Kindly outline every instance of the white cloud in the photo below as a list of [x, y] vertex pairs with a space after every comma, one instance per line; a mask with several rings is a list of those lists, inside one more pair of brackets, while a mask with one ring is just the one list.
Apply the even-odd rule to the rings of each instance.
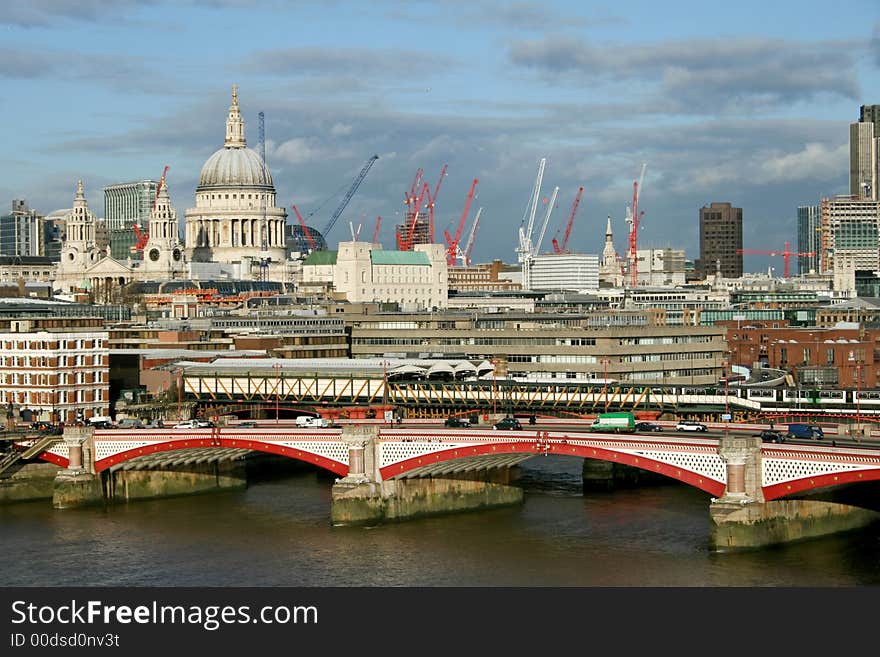
[[333, 136], [346, 136], [351, 134], [354, 128], [349, 124], [336, 123], [332, 127], [330, 133]]
[[272, 154], [274, 158], [293, 164], [300, 164], [316, 160], [320, 155], [320, 149], [310, 144], [313, 140], [302, 138], [294, 138], [284, 142], [277, 147]]

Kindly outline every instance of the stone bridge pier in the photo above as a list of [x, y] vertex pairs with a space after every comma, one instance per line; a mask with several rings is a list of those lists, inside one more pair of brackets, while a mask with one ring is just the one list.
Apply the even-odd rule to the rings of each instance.
[[348, 425], [343, 427], [342, 438], [349, 450], [349, 472], [347, 476], [336, 481], [332, 489], [331, 520], [334, 525], [355, 525], [397, 521], [424, 516], [518, 504], [523, 502], [523, 490], [511, 484], [511, 476], [509, 467], [487, 468], [483, 466], [470, 469], [463, 465], [462, 471], [441, 477], [428, 476], [383, 480], [380, 470], [378, 430], [374, 425]]
[[94, 455], [95, 451], [94, 440], [94, 428], [89, 426], [65, 426], [62, 438], [68, 449], [69, 466], [57, 472], [53, 486], [53, 507], [59, 509], [103, 503], [103, 495], [100, 477], [95, 471]]
[[753, 548], [827, 535], [864, 526], [878, 519], [878, 514], [870, 510], [831, 502], [805, 499], [765, 500], [762, 488], [762, 441], [760, 437], [733, 436], [726, 433], [719, 442], [719, 453], [726, 466], [726, 490], [721, 498], [713, 499], [710, 505], [711, 530], [710, 548], [717, 551]]

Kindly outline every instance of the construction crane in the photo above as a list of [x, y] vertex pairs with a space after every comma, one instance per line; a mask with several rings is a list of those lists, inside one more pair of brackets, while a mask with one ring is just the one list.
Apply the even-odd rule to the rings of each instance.
[[574, 220], [584, 188], [581, 186], [578, 190], [569, 215], [561, 246], [555, 236], [552, 240], [553, 249], [555, 253], [568, 253], [567, 245], [571, 232]]
[[430, 193], [428, 182], [423, 182], [421, 190], [417, 198], [413, 197], [412, 204], [413, 209], [412, 216], [412, 220], [409, 226], [406, 236], [401, 236], [399, 231], [397, 237], [399, 250], [405, 251], [412, 250], [414, 236], [420, 210], [425, 199]]
[[315, 243], [313, 238], [312, 238], [310, 229], [306, 224], [300, 213], [295, 205], [291, 205], [292, 209], [293, 209], [298, 221], [302, 228], [304, 234], [309, 244], [311, 251], [315, 251], [316, 249]]
[[468, 215], [470, 206], [473, 199], [475, 190], [479, 180], [475, 178], [468, 194], [465, 205], [456, 230], [455, 236], [451, 237], [448, 230], [444, 230], [444, 234], [447, 244], [447, 266], [454, 266], [459, 250], [459, 243], [465, 222]]
[[790, 278], [790, 257], [797, 256], [811, 257], [817, 254], [814, 252], [790, 252], [790, 243], [786, 240], [784, 250], [766, 250], [744, 249], [740, 249], [735, 252], [738, 254], [761, 255], [772, 256], [782, 256], [784, 259], [784, 278]]
[[435, 228], [434, 219], [434, 209], [439, 191], [447, 171], [448, 165], [445, 164], [442, 169], [436, 186], [432, 195], [429, 191], [428, 199], [429, 219], [429, 239], [431, 243], [434, 243]]
[[[149, 233], [148, 229], [144, 229], [136, 222], [132, 224], [132, 228], [136, 236], [136, 242], [130, 249], [130, 253], [139, 253], [143, 251], [149, 239]], [[164, 185], [169, 166], [166, 164], [157, 186], [156, 194], [153, 201], [151, 212], [155, 210], [160, 192]]]
[[641, 219], [645, 212], [639, 212], [639, 199], [643, 186], [643, 182], [647, 163], [643, 163], [640, 176], [638, 182], [633, 182], [633, 199], [631, 212], [629, 212], [626, 220], [630, 225], [628, 257], [630, 266], [630, 282], [632, 287], [636, 287], [638, 283], [638, 257], [637, 252], [638, 232], [640, 225]]
[[374, 244], [378, 243], [378, 239], [382, 218], [381, 216], [378, 216], [376, 222], [372, 240]]
[[470, 257], [475, 241], [475, 236], [479, 222], [482, 210], [481, 206], [477, 212], [474, 219], [463, 254], [462, 258], [464, 266], [470, 266], [471, 261]]
[[[517, 249], [519, 263], [525, 268], [526, 261], [533, 257], [535, 254], [532, 247], [532, 238], [531, 240], [538, 200], [540, 196], [540, 190], [546, 162], [546, 158], [542, 158], [539, 163], [538, 173], [532, 190], [531, 195], [523, 216], [519, 230], [519, 245]], [[528, 218], [527, 227], [524, 229], [522, 224], [526, 222], [526, 218]]]
[[372, 166], [379, 157], [378, 155], [373, 155], [365, 164], [354, 180], [351, 186], [343, 199], [331, 216], [323, 232], [326, 241], [329, 233], [366, 176]]
[[544, 217], [538, 239], [533, 250], [535, 255], [539, 253], [552, 211], [555, 207], [557, 195], [560, 187], [556, 186], [547, 205], [547, 209]]

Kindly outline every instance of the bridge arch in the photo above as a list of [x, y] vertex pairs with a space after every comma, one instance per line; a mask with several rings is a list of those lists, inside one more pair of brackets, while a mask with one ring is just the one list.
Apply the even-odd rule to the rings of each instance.
[[484, 444], [444, 449], [426, 454], [405, 459], [379, 469], [383, 479], [401, 476], [432, 464], [485, 455], [508, 455], [530, 453], [537, 455], [552, 454], [601, 460], [630, 466], [669, 477], [719, 497], [724, 493], [725, 483], [681, 467], [639, 455], [635, 455], [599, 447], [574, 444], [563, 441], [552, 442], [538, 439], [533, 442], [511, 442]]

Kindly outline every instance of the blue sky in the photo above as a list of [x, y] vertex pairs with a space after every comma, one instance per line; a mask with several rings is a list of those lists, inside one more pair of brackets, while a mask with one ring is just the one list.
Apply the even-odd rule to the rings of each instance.
[[[90, 208], [102, 217], [104, 185], [158, 177], [168, 164], [168, 188], [179, 217], [192, 205], [201, 165], [222, 143], [232, 84], [237, 84], [249, 147], [258, 148], [258, 112], [265, 112], [267, 158], [281, 206], [295, 205], [321, 230], [369, 156], [380, 156], [329, 236], [331, 244], [349, 237], [349, 220], [370, 239], [377, 216], [382, 215], [380, 240], [390, 249], [408, 189], [419, 166], [433, 188], [444, 165], [449, 168], [437, 201], [437, 234], [456, 228], [473, 178], [480, 179], [468, 222], [482, 208], [473, 259], [515, 261], [517, 234], [541, 158], [547, 158], [543, 195], [560, 188], [542, 248], [563, 232], [578, 186], [585, 187], [568, 246], [576, 251], [601, 253], [607, 215], [611, 216], [618, 253], [626, 251], [628, 230], [622, 219], [643, 162], [648, 164], [639, 205], [645, 211], [638, 245], [678, 247], [699, 256], [698, 208], [723, 200], [743, 208], [745, 249], [781, 249], [788, 240], [796, 248], [796, 208], [848, 190], [848, 127], [864, 104], [880, 104], [880, 4], [859, 0], [840, 5], [823, 2], [596, 2], [398, 1], [114, 0], [31, 0], [6, 7], [0, 19], [0, 76], [5, 149], [0, 201], [7, 208], [20, 197], [42, 213], [71, 206], [77, 179], [83, 179]], [[782, 269], [782, 259], [747, 256], [746, 270]]]

